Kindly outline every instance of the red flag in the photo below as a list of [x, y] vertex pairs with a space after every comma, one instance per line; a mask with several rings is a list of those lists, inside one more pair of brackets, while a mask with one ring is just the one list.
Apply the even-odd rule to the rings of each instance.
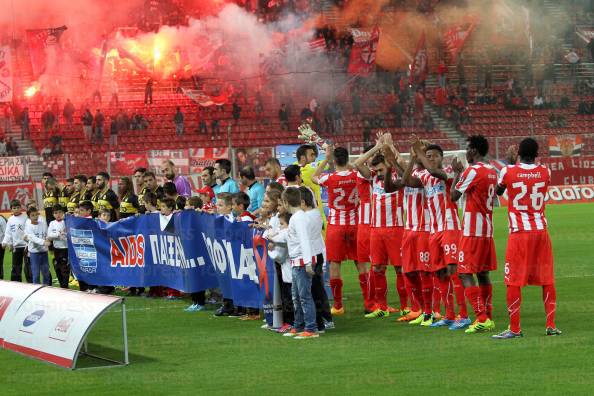
[[324, 52], [326, 49], [326, 42], [324, 38], [320, 38], [308, 42], [308, 46], [311, 52]]
[[148, 161], [146, 153], [135, 153], [115, 152], [111, 152], [111, 171], [112, 175], [117, 176], [124, 176], [128, 175], [133, 174], [135, 169], [141, 167], [148, 168]]
[[425, 36], [425, 32], [423, 32], [420, 37], [417, 46], [414, 59], [411, 65], [410, 78], [410, 84], [419, 84], [423, 83], [426, 79], [428, 72], [428, 56], [427, 52]]
[[60, 26], [62, 27], [43, 29], [27, 30], [26, 32], [34, 76], [35, 78], [44, 73], [46, 66], [47, 59], [46, 48], [50, 46], [57, 45], [62, 34], [67, 28], [66, 26]]
[[99, 48], [98, 51], [95, 49], [91, 51], [88, 63], [87, 64], [89, 71], [88, 78], [95, 84], [98, 90], [101, 83], [105, 61], [107, 56], [108, 42], [106, 39], [103, 39]]
[[444, 38], [446, 49], [451, 55], [452, 60], [455, 60], [462, 49], [466, 41], [475, 28], [477, 23], [473, 20], [472, 22], [456, 25], [449, 29], [445, 34]]
[[362, 31], [355, 29], [351, 29], [354, 41], [352, 48], [348, 69], [349, 74], [355, 74], [363, 76], [367, 76], [373, 71], [376, 61], [376, 54], [379, 41], [379, 28], [375, 27], [371, 33]]

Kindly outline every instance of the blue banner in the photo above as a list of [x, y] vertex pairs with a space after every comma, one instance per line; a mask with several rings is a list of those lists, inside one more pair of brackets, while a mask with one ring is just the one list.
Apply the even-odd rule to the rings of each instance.
[[145, 287], [150, 286], [164, 286], [189, 293], [219, 287], [226, 298], [232, 298], [237, 306], [260, 307], [267, 293], [271, 295], [273, 287], [274, 264], [267, 256], [265, 246], [261, 240], [255, 248], [254, 239], [256, 235], [247, 223], [232, 223], [220, 216], [188, 211], [183, 211], [167, 218], [158, 214], [136, 216], [108, 224], [99, 221], [71, 216], [66, 217], [70, 261], [73, 272], [78, 279], [92, 285]]

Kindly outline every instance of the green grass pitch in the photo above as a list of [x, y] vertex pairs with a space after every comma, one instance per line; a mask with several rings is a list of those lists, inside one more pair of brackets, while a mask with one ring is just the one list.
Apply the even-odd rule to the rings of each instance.
[[[559, 337], [544, 337], [544, 314], [540, 287], [524, 288], [522, 311], [523, 339], [493, 341], [488, 334], [468, 335], [443, 329], [424, 329], [398, 323], [391, 317], [380, 320], [365, 320], [361, 313], [361, 298], [353, 265], [344, 265], [346, 315], [335, 319], [337, 328], [314, 340], [297, 341], [260, 329], [261, 322], [245, 322], [229, 318], [213, 318], [212, 312], [188, 313], [183, 311], [189, 301], [172, 301], [137, 298], [127, 299], [128, 331], [131, 365], [120, 368], [68, 371], [0, 349], [0, 395], [81, 395], [142, 395], [237, 394], [247, 395], [368, 394], [422, 394], [428, 392], [441, 394], [552, 395], [594, 394], [594, 333], [588, 320], [594, 316], [594, 204], [565, 205], [549, 205], [547, 212], [555, 257], [558, 296], [557, 325], [565, 333]], [[502, 271], [507, 234], [506, 209], [497, 209], [495, 215], [495, 235], [500, 269], [491, 276], [494, 282], [494, 312], [498, 331], [508, 326]], [[92, 347], [114, 354], [120, 346], [120, 314], [110, 311], [91, 334]], [[395, 278], [393, 271], [389, 278], [389, 298], [396, 305]], [[5, 260], [5, 278], [10, 275], [8, 256]]]

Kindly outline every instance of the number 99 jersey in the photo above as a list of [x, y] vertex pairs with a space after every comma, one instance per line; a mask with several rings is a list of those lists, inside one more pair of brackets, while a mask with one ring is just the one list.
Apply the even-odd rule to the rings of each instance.
[[547, 223], [544, 212], [545, 210], [545, 197], [551, 178], [550, 171], [546, 166], [533, 164], [521, 164], [517, 165], [511, 165], [502, 169], [499, 178], [499, 185], [507, 188], [508, 202], [508, 213], [510, 233], [529, 231], [540, 231], [546, 229]]

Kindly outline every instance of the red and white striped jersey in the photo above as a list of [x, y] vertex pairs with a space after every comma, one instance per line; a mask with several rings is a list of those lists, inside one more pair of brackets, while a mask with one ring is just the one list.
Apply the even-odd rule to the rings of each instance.
[[403, 215], [403, 196], [400, 191], [392, 192], [394, 193], [386, 193], [384, 185], [384, 177], [379, 177], [372, 173], [372, 186], [371, 209], [371, 227], [377, 228], [382, 227], [400, 227], [404, 226]]
[[359, 200], [358, 213], [358, 224], [370, 225], [371, 221], [371, 182], [367, 179], [363, 177], [364, 176], [357, 172], [357, 187]]
[[[420, 188], [404, 187], [404, 196], [406, 215], [405, 229], [413, 231], [421, 231], [430, 232], [430, 214], [425, 197], [424, 190]], [[415, 169], [412, 173], [412, 176], [419, 177], [424, 170]]]
[[359, 202], [357, 186], [357, 171], [353, 170], [349, 170], [325, 174], [319, 177], [319, 185], [327, 189], [328, 196], [329, 218], [328, 223], [334, 225], [357, 225], [357, 207]]
[[543, 165], [529, 164], [521, 164], [517, 165], [508, 165], [501, 170], [499, 177], [499, 185], [507, 188], [508, 204], [508, 216], [510, 233], [525, 231], [533, 231], [546, 229], [547, 225], [545, 214], [545, 196], [547, 192], [551, 177], [550, 169]]
[[206, 212], [207, 211], [216, 210], [216, 205], [214, 203], [210, 202], [209, 203], [205, 203], [202, 208], [202, 210]]
[[285, 187], [289, 184], [288, 183], [285, 176], [283, 174], [276, 179], [276, 181]]
[[478, 163], [469, 167], [464, 171], [455, 187], [456, 190], [464, 194], [466, 199], [463, 217], [463, 235], [471, 237], [493, 237], [493, 224], [492, 217], [497, 181], [497, 171], [490, 165], [482, 163]]
[[424, 186], [425, 196], [431, 216], [431, 225], [430, 232], [435, 233], [450, 230], [460, 230], [460, 222], [458, 216], [458, 211], [457, 204], [450, 199], [450, 190], [454, 180], [453, 170], [449, 167], [442, 170], [448, 175], [447, 181], [445, 181], [433, 176], [427, 171], [423, 172], [418, 176]]

